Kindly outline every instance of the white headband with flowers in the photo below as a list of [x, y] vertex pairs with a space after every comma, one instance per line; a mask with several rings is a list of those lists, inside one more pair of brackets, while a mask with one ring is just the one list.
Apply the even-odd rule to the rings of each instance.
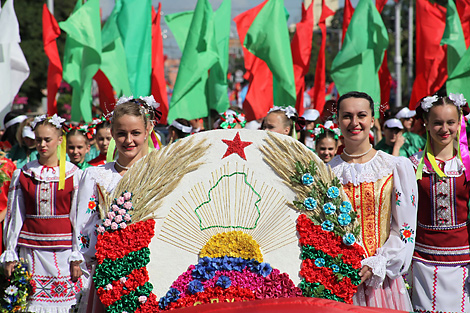
[[289, 119], [296, 116], [294, 115], [298, 114], [297, 113], [294, 107], [290, 106], [285, 107], [273, 106], [268, 112], [268, 114], [274, 111], [283, 111], [285, 114]]
[[62, 118], [56, 114], [55, 114], [51, 117], [46, 117], [48, 116], [44, 114], [40, 116], [36, 116], [32, 122], [31, 121], [31, 126], [34, 130], [38, 123], [40, 123], [47, 119], [49, 123], [50, 123], [59, 129], [62, 127], [62, 123], [66, 121], [66, 119]]
[[[449, 97], [449, 98], [457, 107], [461, 109], [466, 103], [467, 102], [463, 94], [451, 93], [450, 92]], [[421, 103], [421, 107], [424, 111], [429, 112], [429, 110], [433, 105], [439, 98], [437, 95], [432, 95], [434, 96], [429, 96], [424, 98]]]

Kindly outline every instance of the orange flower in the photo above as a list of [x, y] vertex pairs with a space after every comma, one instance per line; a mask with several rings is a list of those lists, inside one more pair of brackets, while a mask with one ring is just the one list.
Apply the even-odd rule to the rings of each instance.
[[88, 204], [88, 208], [91, 210], [94, 210], [96, 206], [96, 203], [94, 201], [90, 201]]

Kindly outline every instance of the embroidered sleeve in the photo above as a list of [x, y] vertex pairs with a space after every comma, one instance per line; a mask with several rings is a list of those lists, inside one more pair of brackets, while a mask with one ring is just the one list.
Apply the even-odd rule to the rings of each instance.
[[[70, 214], [70, 218], [73, 229], [75, 235], [75, 230], [77, 226], [77, 196], [79, 185], [80, 179], [82, 175], [83, 171], [77, 171], [73, 177], [73, 184], [74, 188], [72, 193], [72, 197]], [[72, 253], [69, 258], [69, 262], [74, 261], [84, 261], [83, 257], [79, 251], [79, 247], [80, 243], [76, 235], [72, 236]]]
[[8, 196], [7, 214], [5, 219], [3, 232], [6, 249], [0, 257], [0, 262], [9, 262], [18, 260], [18, 256], [16, 250], [19, 234], [23, 225], [23, 222], [25, 218], [25, 210], [23, 194], [20, 187], [19, 178], [22, 170], [16, 170], [13, 175]]
[[78, 190], [77, 203], [77, 225], [74, 230], [74, 238], [77, 243], [78, 249], [88, 263], [94, 259], [95, 252], [96, 236], [95, 232], [96, 226], [100, 220], [98, 212], [98, 204], [96, 182], [93, 172], [97, 168], [87, 168], [85, 171], [80, 181]]

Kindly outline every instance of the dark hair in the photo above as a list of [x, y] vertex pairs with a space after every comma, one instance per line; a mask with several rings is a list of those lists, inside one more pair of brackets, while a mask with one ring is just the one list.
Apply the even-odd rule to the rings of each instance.
[[111, 120], [111, 126], [113, 126], [114, 122], [121, 117], [125, 115], [129, 115], [138, 117], [142, 117], [146, 128], [151, 122], [153, 127], [156, 117], [155, 110], [142, 99], [132, 99], [128, 101], [118, 105], [117, 104], [115, 108]]
[[416, 108], [417, 114], [425, 120], [428, 120], [430, 111], [432, 108], [436, 106], [451, 105], [455, 106], [456, 109], [458, 113], [458, 118], [460, 119], [462, 112], [449, 97], [445, 96], [446, 97], [438, 97], [438, 99], [434, 102], [433, 102], [432, 106], [427, 112], [421, 107], [421, 103], [424, 98], [423, 97]]
[[[181, 130], [175, 127], [170, 125], [169, 128], [169, 129], [174, 130], [178, 138], [179, 139], [183, 138], [189, 135], [188, 133], [185, 133]], [[184, 126], [192, 127], [189, 121], [185, 119], [180, 118], [176, 118], [175, 121]]]
[[340, 105], [343, 100], [350, 98], [361, 98], [366, 100], [369, 102], [371, 111], [372, 112], [372, 116], [374, 116], [374, 102], [372, 98], [366, 93], [357, 91], [352, 91], [343, 95], [338, 99], [337, 104], [337, 113], [339, 114], [340, 109]]
[[96, 133], [100, 130], [104, 128], [111, 128], [111, 124], [110, 121], [106, 120], [98, 124], [97, 125], [95, 129]]
[[[18, 143], [16, 136], [19, 127], [19, 123], [17, 123], [12, 125], [5, 129], [3, 134], [1, 138], [1, 141], [8, 141], [12, 146]], [[19, 116], [24, 114], [23, 112], [18, 110], [14, 110], [6, 114], [3, 121], [3, 125], [4, 125], [11, 120]]]
[[66, 137], [67, 141], [70, 137], [75, 136], [83, 136], [85, 138], [85, 142], [86, 144], [90, 144], [88, 138], [84, 132], [79, 130], [75, 128], [74, 128], [67, 132]]
[[318, 142], [326, 138], [330, 138], [334, 140], [335, 140], [336, 147], [338, 144], [338, 140], [339, 140], [337, 136], [333, 131], [328, 129], [324, 129], [321, 133], [316, 136], [315, 141], [315, 146], [316, 146]]

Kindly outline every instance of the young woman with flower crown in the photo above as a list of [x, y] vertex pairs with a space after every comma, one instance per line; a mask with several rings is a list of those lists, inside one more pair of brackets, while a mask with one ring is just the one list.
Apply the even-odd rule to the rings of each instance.
[[[86, 261], [82, 266], [83, 271], [88, 275], [93, 275], [95, 263], [96, 225], [101, 225], [102, 220], [99, 215], [98, 200], [99, 193], [111, 193], [129, 168], [148, 154], [149, 149], [148, 140], [156, 119], [158, 105], [152, 96], [138, 99], [121, 97], [118, 101], [111, 118], [111, 132], [116, 145], [118, 156], [114, 162], [110, 162], [98, 167], [91, 167], [86, 169], [79, 186], [77, 217], [77, 226], [74, 237], [80, 242], [80, 249]], [[85, 295], [79, 302], [79, 312], [101, 312], [105, 309], [99, 300], [90, 276], [90, 283]]]
[[5, 252], [1, 255], [0, 260], [4, 265], [5, 275], [10, 276], [20, 256], [27, 260], [35, 290], [29, 299], [27, 312], [60, 312], [66, 313], [75, 302], [75, 294], [81, 290], [83, 283], [81, 276], [80, 264], [82, 257], [78, 250], [78, 244], [72, 235], [76, 222], [76, 193], [82, 172], [70, 162], [66, 162], [63, 153], [59, 161], [57, 154], [58, 147], [62, 142], [63, 136], [62, 124], [65, 120], [55, 115], [49, 118], [44, 115], [35, 118], [32, 124], [35, 134], [36, 148], [39, 154], [39, 159], [28, 163], [14, 172], [11, 182], [8, 203], [8, 210], [4, 231], [6, 246]]
[[464, 119], [460, 109], [467, 104], [462, 95], [452, 94], [447, 97], [432, 96], [424, 98], [417, 112], [421, 114], [426, 124], [427, 142], [425, 150], [410, 157], [416, 172], [419, 193], [418, 212], [418, 226], [416, 230], [416, 243], [411, 270], [412, 286], [412, 301], [415, 311], [425, 311], [470, 312], [468, 288], [470, 253], [468, 218], [469, 212], [468, 204], [470, 192], [470, 173], [468, 169], [470, 165]]
[[366, 253], [360, 274], [362, 281], [353, 299], [355, 304], [365, 306], [388, 308], [411, 311], [411, 303], [402, 276], [408, 269], [414, 249], [414, 231], [416, 224], [416, 215], [417, 187], [411, 162], [403, 157], [395, 157], [380, 151], [375, 151], [369, 141], [369, 132], [374, 123], [374, 103], [370, 96], [361, 92], [351, 92], [341, 96], [337, 102], [338, 122], [344, 141], [344, 149], [342, 155], [336, 155], [328, 164], [339, 179], [354, 208], [358, 211], [361, 228], [359, 241], [363, 243]]

